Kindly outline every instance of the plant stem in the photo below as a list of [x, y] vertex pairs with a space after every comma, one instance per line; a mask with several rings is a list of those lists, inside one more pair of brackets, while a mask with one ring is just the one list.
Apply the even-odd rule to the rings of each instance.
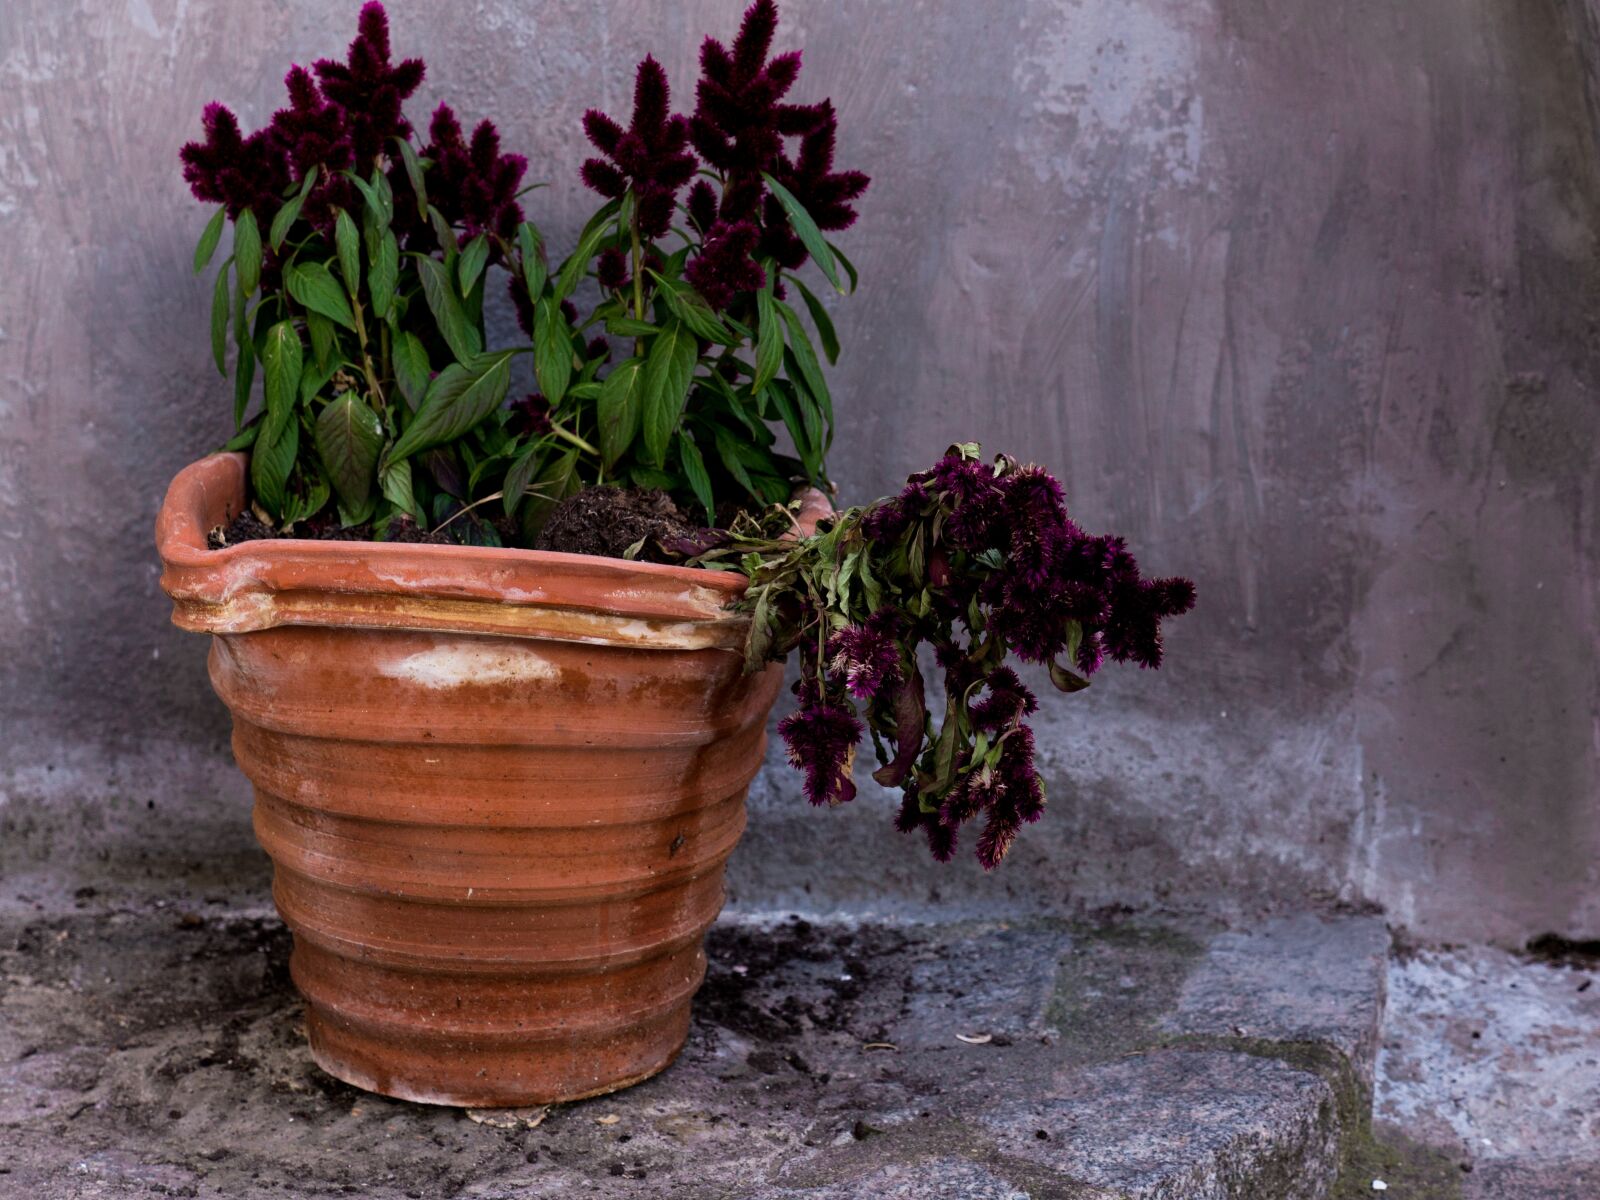
[[634, 319], [643, 320], [643, 290], [641, 272], [642, 253], [638, 222], [637, 203], [630, 219], [632, 277], [634, 297]]
[[371, 356], [363, 315], [363, 309], [358, 299], [352, 296], [351, 300], [357, 335], [361, 348], [363, 370], [371, 393], [379, 410], [384, 409], [386, 402]]
[[553, 433], [576, 446], [580, 450], [589, 454], [598, 456], [599, 452], [594, 446], [574, 433], [553, 422], [551, 428]]

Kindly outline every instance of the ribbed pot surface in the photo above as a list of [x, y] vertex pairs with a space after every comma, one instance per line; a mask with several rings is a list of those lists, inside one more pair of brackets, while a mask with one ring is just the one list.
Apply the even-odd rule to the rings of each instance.
[[473, 548], [277, 541], [206, 551], [204, 530], [228, 521], [243, 500], [243, 459], [229, 454], [201, 461], [177, 476], [157, 528], [177, 623], [213, 633], [211, 682], [234, 716], [234, 755], [255, 788], [255, 831], [274, 863], [274, 901], [294, 936], [292, 975], [306, 1002], [312, 1053], [324, 1070], [355, 1085], [408, 1100], [472, 1106], [515, 1106], [596, 1095], [649, 1077], [674, 1059], [687, 1034], [690, 1002], [704, 975], [703, 934], [721, 908], [723, 866], [744, 828], [744, 794], [763, 756], [766, 720], [782, 671], [742, 675], [742, 621], [725, 609], [740, 583], [712, 573], [573, 556]]

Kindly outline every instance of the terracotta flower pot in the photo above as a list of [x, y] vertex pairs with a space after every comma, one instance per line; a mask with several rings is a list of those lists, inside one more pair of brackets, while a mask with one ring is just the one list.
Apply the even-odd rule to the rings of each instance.
[[[574, 555], [446, 546], [280, 540], [207, 550], [207, 530], [228, 523], [244, 502], [246, 459], [218, 454], [176, 476], [156, 523], [163, 578], [179, 627], [212, 634], [210, 680], [234, 716], [234, 756], [255, 787], [255, 831], [274, 863], [274, 901], [294, 936], [291, 973], [306, 1002], [312, 1055], [327, 1072], [366, 1089], [410, 1100], [469, 1106], [509, 1106], [593, 1096], [643, 1080], [671, 1063], [687, 1035], [690, 1001], [704, 975], [703, 935], [723, 904], [723, 866], [744, 828], [744, 794], [763, 757], [766, 716], [782, 681], [778, 667], [746, 678], [740, 655], [746, 621], [726, 608], [744, 582], [730, 574]], [[808, 520], [827, 510], [816, 495]]]

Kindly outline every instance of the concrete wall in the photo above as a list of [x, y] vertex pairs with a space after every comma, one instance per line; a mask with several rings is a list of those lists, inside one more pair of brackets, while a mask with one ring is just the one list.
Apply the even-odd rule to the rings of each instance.
[[[848, 427], [835, 466], [848, 500], [876, 495], [956, 439], [977, 438], [1058, 469], [1082, 522], [1127, 532], [1151, 568], [1194, 575], [1201, 607], [1173, 628], [1169, 669], [1107, 672], [1088, 693], [1049, 706], [1041, 721], [1053, 808], [999, 875], [933, 867], [887, 828], [890, 801], [870, 793], [847, 813], [807, 812], [781, 768], [757, 781], [751, 833], [734, 866], [735, 895], [748, 904], [967, 902], [1377, 902], [1425, 937], [1514, 941], [1544, 930], [1600, 934], [1600, 816], [1596, 804], [1596, 349], [1599, 333], [1596, 3], [1577, 0], [788, 0], [785, 44], [807, 48], [806, 94], [832, 94], [842, 110], [842, 160], [877, 177], [847, 246], [865, 273], [861, 294], [836, 308], [846, 351], [835, 386]], [[245, 790], [227, 761], [225, 719], [205, 684], [203, 643], [168, 629], [148, 529], [166, 480], [224, 436], [227, 402], [204, 342], [207, 287], [186, 265], [204, 213], [187, 199], [174, 159], [206, 100], [222, 97], [259, 122], [276, 106], [284, 67], [343, 47], [357, 6], [301, 0], [8, 0], [0, 14], [0, 813], [8, 904], [88, 886], [232, 887], [259, 898], [263, 871], [248, 842]], [[583, 107], [622, 108], [632, 61], [653, 48], [688, 97], [697, 36], [733, 30], [739, 0], [484, 0], [464, 6], [393, 0], [396, 45], [429, 59], [425, 102], [447, 94], [465, 114], [493, 114], [550, 187], [532, 205], [556, 244], [570, 243], [591, 199], [575, 181]]]

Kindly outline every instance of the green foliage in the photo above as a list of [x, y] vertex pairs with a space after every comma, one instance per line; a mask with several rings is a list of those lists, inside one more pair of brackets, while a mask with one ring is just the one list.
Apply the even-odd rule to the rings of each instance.
[[[692, 284], [706, 233], [680, 212], [661, 241], [642, 235], [636, 195], [607, 200], [579, 232], [570, 255], [552, 264], [545, 235], [529, 220], [507, 234], [445, 217], [461, 208], [448, 175], [410, 138], [392, 138], [383, 155], [354, 172], [312, 167], [275, 199], [238, 209], [230, 246], [212, 287], [209, 346], [219, 371], [233, 378], [232, 448], [250, 450], [253, 502], [259, 516], [284, 530], [313, 518], [370, 527], [380, 539], [401, 516], [474, 542], [530, 541], [554, 502], [596, 482], [664, 488], [711, 523], [719, 512], [783, 502], [801, 485], [829, 486], [824, 458], [833, 436], [833, 407], [823, 364], [836, 362], [840, 346], [830, 315], [808, 286], [769, 257], [749, 262], [749, 274], [766, 282], [711, 302]], [[751, 174], [740, 186], [767, 190], [828, 283], [855, 282], [855, 268], [827, 242], [796, 196], [769, 176]], [[492, 347], [486, 335], [485, 296], [502, 296], [509, 281], [529, 330], [526, 344]], [[212, 211], [194, 251], [194, 269], [203, 272], [216, 260], [231, 206]], [[628, 264], [625, 285], [601, 285], [601, 257]], [[725, 172], [701, 172], [718, 191], [734, 183]]]

